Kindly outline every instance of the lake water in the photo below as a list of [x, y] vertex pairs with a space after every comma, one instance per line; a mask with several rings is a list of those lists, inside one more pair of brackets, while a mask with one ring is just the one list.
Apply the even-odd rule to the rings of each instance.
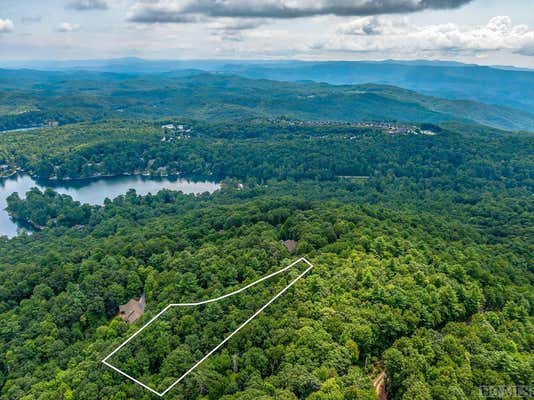
[[197, 194], [207, 192], [213, 192], [220, 188], [219, 184], [207, 181], [195, 182], [183, 179], [142, 177], [143, 176], [126, 176], [77, 181], [59, 182], [37, 182], [28, 175], [20, 175], [7, 179], [0, 180], [0, 236], [4, 235], [10, 237], [16, 236], [20, 232], [20, 228], [10, 219], [5, 209], [7, 205], [6, 198], [14, 192], [18, 192], [21, 197], [33, 187], [37, 187], [41, 189], [50, 188], [61, 194], [67, 194], [77, 201], [93, 205], [102, 205], [106, 198], [113, 199], [125, 193], [130, 189], [135, 189], [138, 195], [154, 194], [163, 189], [178, 191], [188, 194]]
[[25, 128], [20, 128], [16, 129], [4, 130], [0, 131], [0, 133], [20, 132], [22, 132], [34, 130], [38, 129], [42, 129], [45, 127], [29, 127]]

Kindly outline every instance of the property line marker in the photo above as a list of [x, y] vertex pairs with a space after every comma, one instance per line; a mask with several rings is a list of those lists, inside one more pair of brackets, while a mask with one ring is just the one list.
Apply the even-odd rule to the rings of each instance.
[[[194, 303], [174, 303], [167, 306], [154, 317], [131, 336], [122, 343], [106, 357], [102, 361], [103, 364], [110, 368], [156, 395], [162, 397], [171, 390], [209, 357], [223, 346], [235, 335], [255, 318], [277, 299], [314, 268], [314, 265], [303, 257], [280, 270], [265, 276], [235, 291], [216, 298]], [[194, 307], [219, 301], [243, 292], [251, 287], [286, 271], [301, 262], [307, 263], [308, 268], [265, 304], [220, 343], [166, 389], [162, 392], [159, 392], [129, 375], [118, 368], [109, 363], [108, 360], [162, 315], [171, 308], [176, 307]]]

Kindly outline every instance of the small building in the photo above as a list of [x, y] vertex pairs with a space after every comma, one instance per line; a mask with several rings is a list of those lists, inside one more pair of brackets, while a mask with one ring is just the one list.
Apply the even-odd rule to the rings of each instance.
[[281, 242], [286, 248], [291, 255], [295, 254], [297, 247], [298, 242], [294, 240], [282, 240]]
[[174, 131], [176, 130], [176, 126], [175, 128], [174, 124], [166, 124], [168, 125], [164, 125], [161, 127], [163, 131]]
[[131, 324], [135, 323], [144, 313], [146, 306], [146, 299], [144, 293], [140, 298], [136, 298], [132, 299], [127, 303], [119, 306], [119, 312], [118, 316], [126, 321]]
[[189, 139], [191, 137], [190, 134], [193, 130], [190, 128], [186, 128], [186, 126], [182, 125], [167, 124], [161, 126], [162, 132], [162, 137], [161, 142], [171, 142], [175, 140]]
[[161, 126], [162, 132], [162, 142], [171, 141], [175, 138], [176, 134], [176, 128], [174, 124], [166, 124], [168, 125], [163, 125]]
[[54, 120], [49, 120], [51, 121], [46, 121], [45, 125], [50, 128], [57, 128], [59, 126], [59, 122]]

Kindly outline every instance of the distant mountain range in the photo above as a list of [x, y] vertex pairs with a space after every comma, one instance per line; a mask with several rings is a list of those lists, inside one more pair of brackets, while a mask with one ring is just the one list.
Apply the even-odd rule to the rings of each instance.
[[196, 119], [227, 120], [249, 118], [288, 118], [315, 121], [345, 121], [349, 122], [386, 120], [390, 121], [442, 123], [455, 121], [471, 124], [480, 124], [507, 130], [531, 130], [534, 125], [534, 113], [502, 106], [490, 105], [468, 100], [449, 100], [420, 94], [409, 90], [387, 85], [368, 84], [360, 85], [334, 85], [310, 82], [284, 82], [261, 79], [248, 79], [236, 75], [187, 70], [164, 73], [140, 74], [125, 74], [81, 71], [49, 72], [26, 70], [0, 70], [0, 128], [10, 129], [38, 124], [51, 119], [58, 120], [61, 124], [128, 117], [157, 119], [179, 116]]
[[347, 62], [343, 61], [321, 62], [287, 61], [246, 61], [224, 60], [146, 60], [135, 58], [121, 58], [123, 59], [98, 60], [13, 62], [0, 64], [12, 68], [24, 67], [33, 69], [67, 71], [79, 70], [133, 74], [150, 74], [194, 69], [210, 72], [221, 72], [249, 78], [299, 82], [304, 81], [324, 82], [337, 85], [373, 83], [397, 86], [424, 94], [450, 99], [472, 100], [485, 103], [505, 106], [534, 113], [534, 70], [511, 67], [489, 67], [445, 61], [428, 61], [424, 60], [406, 61], [389, 60], [377, 62]]
[[392, 85], [416, 91], [424, 94], [451, 99], [473, 100], [490, 104], [502, 105], [527, 111], [534, 112], [534, 71], [509, 70], [473, 65], [419, 62], [409, 63], [385, 62], [326, 62], [322, 63], [299, 63], [268, 65], [239, 65], [229, 64], [223, 68], [223, 72], [238, 74], [245, 77], [291, 81], [308, 80], [338, 85], [372, 83]]

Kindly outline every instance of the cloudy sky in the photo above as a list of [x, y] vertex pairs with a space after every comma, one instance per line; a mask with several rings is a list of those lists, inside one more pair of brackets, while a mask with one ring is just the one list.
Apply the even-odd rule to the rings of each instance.
[[0, 61], [16, 60], [88, 59], [126, 57], [141, 57], [155, 59], [229, 58], [234, 59], [341, 59], [353, 60], [382, 59], [440, 59], [489, 64], [512, 65], [534, 68], [534, 0], [46, 0], [0, 0]]

